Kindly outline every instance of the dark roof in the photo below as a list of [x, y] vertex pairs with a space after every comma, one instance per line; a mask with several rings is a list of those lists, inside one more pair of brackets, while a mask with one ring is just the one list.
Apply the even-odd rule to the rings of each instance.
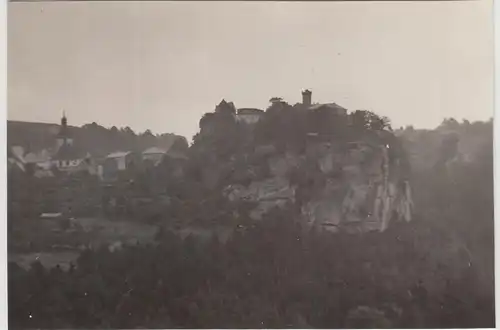
[[255, 108], [240, 108], [242, 109], [238, 109], [238, 114], [263, 114], [264, 112], [263, 110]]
[[72, 145], [67, 144], [63, 144], [52, 158], [54, 160], [72, 160], [81, 159], [86, 157], [87, 153]]
[[325, 104], [316, 104], [309, 107], [310, 110], [315, 110], [323, 108], [335, 110], [343, 112], [347, 111], [346, 109], [342, 107], [335, 103], [329, 103]]

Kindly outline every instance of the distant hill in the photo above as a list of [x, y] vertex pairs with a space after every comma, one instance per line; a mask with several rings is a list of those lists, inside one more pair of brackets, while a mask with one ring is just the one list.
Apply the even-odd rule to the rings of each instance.
[[[147, 148], [154, 146], [168, 150], [176, 142], [176, 147], [187, 151], [188, 143], [185, 137], [169, 133], [159, 135], [155, 135], [148, 131], [141, 134], [136, 134], [133, 130], [128, 127], [119, 129], [115, 127], [109, 129], [95, 123], [83, 125], [82, 127], [69, 126], [69, 130], [77, 147], [89, 152], [96, 157], [101, 157], [114, 151], [142, 151]], [[14, 146], [22, 146], [26, 152], [37, 152], [43, 149], [50, 149], [54, 147], [56, 142], [56, 135], [59, 129], [59, 124], [14, 121], [7, 121], [7, 142], [9, 149]]]
[[443, 156], [443, 150], [445, 142], [452, 136], [456, 138], [457, 141], [456, 150], [450, 158], [457, 157], [462, 160], [471, 161], [475, 160], [480, 157], [485, 148], [492, 147], [493, 139], [493, 121], [479, 121], [471, 123], [467, 121], [460, 123], [453, 119], [445, 119], [441, 125], [432, 130], [414, 129], [408, 126], [406, 129], [398, 131], [397, 134], [401, 139], [409, 155], [413, 170], [422, 170], [432, 168]]

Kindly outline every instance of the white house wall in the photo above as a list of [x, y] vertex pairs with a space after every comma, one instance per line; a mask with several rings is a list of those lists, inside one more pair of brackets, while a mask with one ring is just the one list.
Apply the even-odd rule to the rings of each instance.
[[126, 168], [126, 157], [119, 157], [121, 158], [117, 158], [117, 166], [118, 170], [125, 170]]
[[244, 122], [248, 124], [253, 124], [257, 123], [260, 119], [261, 116], [259, 115], [251, 114], [253, 115], [245, 114], [239, 114], [236, 116], [236, 120], [239, 122]]
[[57, 160], [52, 162], [52, 164], [62, 170], [69, 169], [71, 169], [80, 165], [83, 160], [84, 159], [79, 159], [75, 160]]

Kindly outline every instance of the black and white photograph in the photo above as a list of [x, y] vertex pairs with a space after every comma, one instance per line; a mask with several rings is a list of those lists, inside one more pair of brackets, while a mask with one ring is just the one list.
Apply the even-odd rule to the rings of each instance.
[[6, 3], [6, 207], [5, 211], [8, 329], [244, 329], [495, 328], [494, 159], [495, 56], [493, 0], [461, 1], [13, 1]]

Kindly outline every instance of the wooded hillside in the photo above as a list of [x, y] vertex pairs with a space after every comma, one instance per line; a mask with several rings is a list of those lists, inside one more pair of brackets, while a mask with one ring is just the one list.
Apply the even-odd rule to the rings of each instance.
[[[69, 130], [75, 140], [75, 144], [80, 148], [89, 152], [93, 155], [99, 157], [114, 151], [124, 151], [128, 150], [135, 151], [142, 151], [147, 148], [154, 146], [167, 149], [177, 140], [187, 148], [188, 144], [186, 138], [170, 133], [155, 135], [148, 130], [138, 134], [128, 127], [122, 128], [113, 127], [108, 129], [94, 122], [81, 127], [69, 126]], [[7, 139], [8, 147], [21, 146], [28, 152], [32, 151], [36, 152], [45, 149], [52, 148], [56, 143], [55, 137], [59, 129], [59, 124], [25, 122], [15, 121], [7, 121]]]

